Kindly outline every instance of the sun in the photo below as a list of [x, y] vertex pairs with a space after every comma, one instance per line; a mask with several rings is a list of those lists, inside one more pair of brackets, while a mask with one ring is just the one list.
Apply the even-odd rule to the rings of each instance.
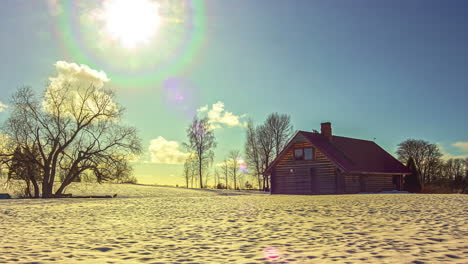
[[159, 14], [159, 4], [150, 0], [108, 0], [103, 3], [102, 17], [101, 17], [104, 23], [104, 31], [109, 35], [111, 39], [120, 42], [123, 47], [130, 49], [136, 48], [139, 45], [149, 42], [153, 36], [157, 33], [161, 20]]

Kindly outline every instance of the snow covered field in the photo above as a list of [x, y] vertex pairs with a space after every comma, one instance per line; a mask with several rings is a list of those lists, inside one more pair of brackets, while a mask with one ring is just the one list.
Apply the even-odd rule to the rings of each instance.
[[25, 263], [246, 263], [265, 263], [269, 260], [277, 263], [468, 263], [468, 195], [372, 194], [368, 195], [310, 196], [291, 196], [244, 193], [240, 195], [211, 191], [188, 190], [180, 188], [107, 184], [98, 189], [93, 185], [76, 184], [67, 191], [75, 195], [96, 194], [119, 194], [117, 199], [98, 199], [0, 200], [0, 263], [20, 262]]

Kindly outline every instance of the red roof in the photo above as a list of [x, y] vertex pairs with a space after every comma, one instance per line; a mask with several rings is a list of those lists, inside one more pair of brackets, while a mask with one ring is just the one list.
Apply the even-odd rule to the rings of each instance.
[[[329, 158], [333, 162], [347, 172], [366, 173], [384, 173], [407, 174], [411, 173], [404, 165], [383, 149], [374, 142], [372, 141], [351, 138], [336, 136], [332, 136], [332, 140], [330, 141], [325, 137], [318, 133], [299, 131], [298, 134], [302, 134], [306, 139]], [[282, 155], [280, 154], [270, 166], [271, 167], [275, 164], [277, 160]]]

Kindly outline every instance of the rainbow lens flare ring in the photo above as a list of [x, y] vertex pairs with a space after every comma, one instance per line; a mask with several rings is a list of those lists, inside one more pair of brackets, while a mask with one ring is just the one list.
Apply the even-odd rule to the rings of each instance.
[[58, 17], [58, 34], [61, 40], [63, 52], [74, 61], [81, 64], [85, 64], [92, 68], [105, 68], [113, 83], [118, 85], [138, 87], [159, 84], [168, 77], [175, 76], [180, 72], [189, 67], [193, 61], [203, 42], [205, 27], [204, 5], [202, 0], [183, 0], [179, 1], [164, 1], [172, 6], [168, 7], [161, 4], [160, 9], [161, 23], [156, 33], [156, 39], [146, 45], [133, 49], [126, 49], [115, 44], [111, 38], [107, 43], [102, 35], [102, 25], [93, 24], [92, 18], [96, 10], [86, 6], [86, 2], [74, 1], [64, 1], [60, 2], [63, 11]]

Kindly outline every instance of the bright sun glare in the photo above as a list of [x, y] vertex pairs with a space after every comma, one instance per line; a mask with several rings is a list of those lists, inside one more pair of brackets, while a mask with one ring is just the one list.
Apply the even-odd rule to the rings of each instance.
[[148, 42], [156, 33], [160, 24], [159, 7], [158, 3], [150, 0], [109, 0], [104, 3], [103, 18], [105, 25], [105, 31], [110, 35], [112, 39], [119, 41], [125, 48], [133, 49], [138, 45]]

